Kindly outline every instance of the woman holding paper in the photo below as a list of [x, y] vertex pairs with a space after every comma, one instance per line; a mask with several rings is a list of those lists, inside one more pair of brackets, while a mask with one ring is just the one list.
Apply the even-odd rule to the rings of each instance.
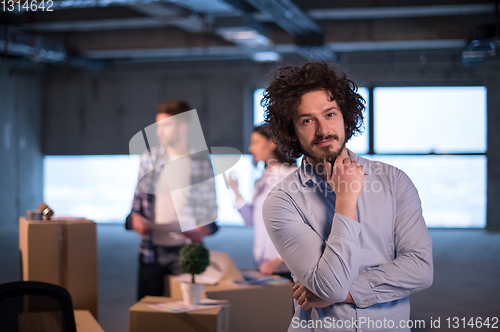
[[256, 183], [252, 201], [251, 203], [245, 202], [238, 189], [238, 180], [231, 175], [228, 182], [236, 197], [235, 205], [245, 221], [246, 226], [253, 226], [255, 231], [253, 253], [256, 265], [261, 273], [267, 275], [276, 274], [291, 280], [291, 274], [276, 250], [267, 233], [262, 216], [262, 206], [267, 196], [274, 186], [276, 185], [291, 172], [296, 169], [296, 163], [294, 159], [289, 158], [278, 150], [272, 139], [272, 135], [267, 124], [257, 127], [255, 127], [251, 135], [251, 139], [249, 150], [253, 157], [255, 163], [263, 161], [265, 165], [265, 170], [263, 175]]

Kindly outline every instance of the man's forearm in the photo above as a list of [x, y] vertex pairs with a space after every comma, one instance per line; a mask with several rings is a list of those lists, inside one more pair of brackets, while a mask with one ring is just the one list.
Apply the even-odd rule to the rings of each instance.
[[357, 204], [357, 198], [341, 197], [341, 196], [337, 198], [335, 208], [335, 213], [339, 213], [344, 215], [356, 221], [358, 221], [358, 216], [356, 202]]

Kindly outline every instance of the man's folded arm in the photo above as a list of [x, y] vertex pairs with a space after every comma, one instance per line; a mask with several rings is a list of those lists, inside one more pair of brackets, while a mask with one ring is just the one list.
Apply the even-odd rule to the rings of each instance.
[[422, 215], [421, 203], [416, 188], [406, 174], [400, 170], [398, 178], [396, 193], [396, 214], [394, 230], [395, 252], [396, 257], [393, 261], [373, 267], [359, 274], [349, 290], [357, 307], [364, 308], [379, 303], [394, 301], [431, 286], [433, 278], [432, 243], [431, 238]]
[[351, 285], [358, 272], [360, 253], [359, 235], [361, 226], [358, 222], [341, 214], [335, 214], [329, 239], [323, 239], [321, 235], [309, 225], [305, 223], [292, 198], [285, 192], [275, 188], [269, 195], [263, 206], [263, 215], [267, 231], [280, 256], [293, 274], [303, 285], [315, 294], [328, 301], [335, 302], [343, 302], [346, 298]]

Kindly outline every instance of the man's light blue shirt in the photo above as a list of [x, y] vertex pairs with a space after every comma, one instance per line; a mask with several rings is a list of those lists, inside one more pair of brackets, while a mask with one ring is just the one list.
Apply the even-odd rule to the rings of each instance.
[[[422, 214], [421, 202], [415, 186], [404, 172], [392, 166], [360, 157], [348, 150], [349, 157], [365, 168], [363, 190], [357, 202], [358, 218], [359, 222], [339, 213], [335, 213], [336, 196], [332, 189], [313, 170], [311, 165], [304, 160], [300, 168], [290, 174], [271, 191], [264, 204], [263, 215], [267, 230], [278, 252], [291, 271], [295, 281], [299, 281], [312, 292], [334, 304], [324, 308], [304, 310], [295, 302], [295, 314], [288, 331], [411, 331], [405, 325], [409, 319], [410, 311], [409, 294], [431, 287], [433, 277], [432, 242]], [[349, 291], [356, 304], [343, 303]]]

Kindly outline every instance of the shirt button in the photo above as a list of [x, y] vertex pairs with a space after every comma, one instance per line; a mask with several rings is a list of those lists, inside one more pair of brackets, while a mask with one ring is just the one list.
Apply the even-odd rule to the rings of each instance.
[[367, 305], [368, 305], [368, 301], [364, 301], [364, 304]]

